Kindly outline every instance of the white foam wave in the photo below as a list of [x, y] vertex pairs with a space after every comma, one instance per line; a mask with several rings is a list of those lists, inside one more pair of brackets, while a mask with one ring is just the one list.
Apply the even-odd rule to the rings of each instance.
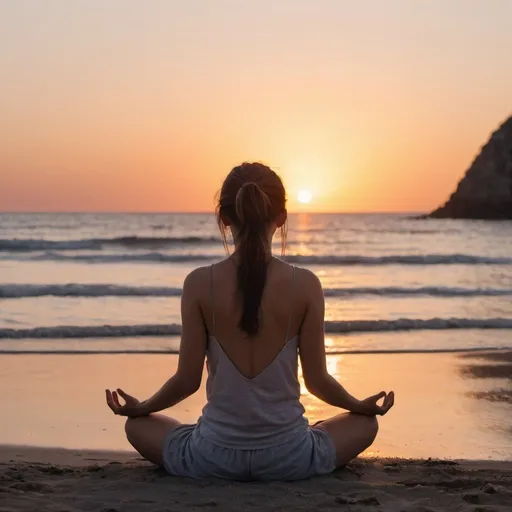
[[424, 287], [363, 287], [324, 289], [325, 296], [332, 297], [338, 297], [364, 295], [373, 295], [394, 297], [395, 296], [415, 296], [457, 297], [500, 296], [505, 296], [512, 295], [512, 289], [480, 288], [447, 287], [439, 286], [426, 286]]
[[180, 296], [182, 291], [180, 288], [166, 287], [143, 287], [127, 286], [107, 284], [88, 284], [68, 283], [70, 284], [54, 285], [14, 284], [0, 285], [0, 298], [21, 298], [51, 296], [60, 297], [106, 297], [110, 296], [121, 297], [167, 297]]
[[63, 326], [41, 327], [22, 329], [12, 329], [0, 328], [0, 339], [49, 338], [99, 338], [122, 337], [177, 335], [181, 333], [181, 326], [176, 324], [162, 325], [143, 324], [143, 325], [102, 325], [96, 326]]
[[149, 248], [172, 247], [185, 244], [198, 245], [220, 242], [220, 239], [215, 237], [201, 237], [197, 236], [175, 237], [121, 236], [122, 237], [104, 238], [97, 238], [73, 240], [18, 239], [0, 239], [0, 252], [26, 252], [43, 251], [100, 250], [106, 247], [112, 247]]
[[392, 265], [396, 264], [405, 265], [432, 265], [463, 264], [467, 265], [490, 264], [503, 264], [507, 265], [512, 264], [512, 258], [500, 257], [490, 257], [461, 254], [427, 254], [423, 255], [400, 255], [378, 256], [365, 256], [357, 255], [335, 256], [331, 255], [321, 256], [311, 256], [293, 255], [285, 258], [289, 263], [306, 264], [313, 264], [349, 266], [354, 265]]
[[[51, 296], [60, 297], [180, 297], [182, 289], [173, 287], [129, 286], [106, 284], [91, 284], [70, 283], [66, 284], [51, 284], [47, 285], [31, 284], [10, 284], [0, 285], [0, 298], [21, 298]], [[503, 296], [512, 295], [512, 289], [478, 288], [443, 287], [432, 287], [364, 287], [342, 288], [326, 288], [324, 292], [326, 297], [344, 297], [374, 295], [385, 297], [414, 296], [456, 297]]]
[[[405, 318], [394, 320], [365, 320], [343, 321], [329, 321], [325, 323], [325, 332], [332, 333], [378, 332], [393, 331], [422, 330], [473, 329], [512, 329], [512, 318], [500, 318], [478, 319], [456, 318], [409, 319]], [[175, 324], [164, 325], [158, 324], [138, 325], [71, 326], [37, 327], [36, 328], [18, 329], [0, 328], [0, 339], [47, 338], [95, 338], [149, 336], [163, 336], [180, 335], [182, 326]]]
[[[283, 257], [285, 261], [296, 264], [306, 265], [367, 266], [394, 265], [453, 265], [457, 264], [468, 265], [512, 265], [512, 257], [490, 257], [461, 254], [427, 254], [425, 255], [400, 255], [378, 256], [347, 255], [343, 256], [327, 255], [316, 256], [290, 255]], [[73, 262], [102, 263], [135, 263], [139, 262], [160, 263], [192, 262], [213, 261], [221, 259], [221, 255], [205, 254], [168, 254], [159, 252], [120, 254], [88, 254], [70, 255], [52, 251], [41, 254], [29, 255], [28, 260], [62, 261]], [[3, 255], [1, 259], [12, 259], [11, 255]]]
[[74, 255], [68, 255], [52, 252], [48, 252], [41, 255], [35, 255], [29, 259], [43, 261], [63, 261], [74, 262], [97, 263], [141, 263], [145, 262], [152, 263], [170, 263], [193, 262], [211, 261], [221, 259], [217, 256], [200, 254], [167, 254], [156, 252], [140, 254], [96, 254]]

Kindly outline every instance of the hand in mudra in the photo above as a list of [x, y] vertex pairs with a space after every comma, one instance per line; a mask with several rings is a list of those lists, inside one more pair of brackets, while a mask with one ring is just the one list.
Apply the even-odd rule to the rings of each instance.
[[[361, 403], [363, 406], [363, 414], [372, 415], [384, 415], [393, 407], [394, 403], [394, 391], [387, 393], [383, 391], [375, 395], [369, 397], [361, 401]], [[381, 405], [378, 403], [383, 397], [384, 399]]]
[[[139, 400], [120, 389], [111, 392], [108, 388], [106, 391], [106, 402], [110, 409], [117, 415], [132, 417], [144, 416], [148, 413], [144, 412], [141, 402]], [[122, 397], [125, 403], [121, 405], [118, 394]]]

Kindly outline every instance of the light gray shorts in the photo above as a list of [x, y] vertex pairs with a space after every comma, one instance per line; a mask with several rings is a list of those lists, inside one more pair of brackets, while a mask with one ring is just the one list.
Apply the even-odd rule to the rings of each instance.
[[227, 448], [214, 443], [202, 437], [196, 425], [182, 425], [169, 432], [164, 441], [163, 452], [163, 460], [166, 471], [172, 475], [202, 479], [207, 478], [217, 478], [246, 481], [251, 480], [300, 480], [332, 472], [335, 468], [336, 453], [334, 444], [326, 431], [312, 426], [302, 435], [277, 446], [263, 449], [241, 449]]

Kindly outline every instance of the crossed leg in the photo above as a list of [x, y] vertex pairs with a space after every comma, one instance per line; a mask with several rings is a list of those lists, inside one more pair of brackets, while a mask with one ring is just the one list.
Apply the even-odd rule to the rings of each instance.
[[169, 431], [181, 425], [177, 420], [160, 414], [153, 414], [147, 417], [131, 418], [127, 419], [125, 426], [125, 430], [127, 438], [130, 443], [137, 452], [149, 461], [159, 466], [163, 467], [163, 460], [162, 453], [164, 440]]
[[336, 448], [336, 457], [337, 467], [342, 467], [361, 453], [373, 443], [378, 431], [378, 422], [376, 416], [367, 416], [350, 413], [343, 413], [317, 424], [316, 428], [325, 430], [333, 441]]
[[[350, 413], [343, 413], [317, 424], [316, 428], [325, 430], [329, 435], [335, 446], [337, 467], [342, 467], [356, 457], [372, 444], [378, 432], [378, 422], [376, 416], [366, 416]], [[162, 452], [164, 440], [169, 431], [174, 429], [181, 425], [177, 420], [160, 414], [153, 414], [147, 417], [129, 418], [126, 422], [125, 429], [128, 440], [137, 452], [149, 461], [159, 466], [163, 466]]]

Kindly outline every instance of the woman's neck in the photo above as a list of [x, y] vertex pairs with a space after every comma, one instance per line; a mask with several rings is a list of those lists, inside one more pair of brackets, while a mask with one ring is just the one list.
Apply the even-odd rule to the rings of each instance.
[[[238, 251], [235, 246], [235, 249], [233, 253], [229, 256], [229, 258], [236, 262], [239, 258], [239, 251]], [[273, 256], [271, 249], [267, 250], [269, 251], [265, 251], [265, 258], [267, 262], [270, 262], [272, 260]]]
[[[269, 263], [270, 262], [273, 256], [272, 252], [272, 248], [271, 241], [268, 241], [265, 245], [265, 249], [266, 259]], [[237, 244], [236, 239], [234, 244], [235, 248], [234, 252], [231, 254], [230, 258], [235, 261], [239, 260], [238, 259], [239, 249], [239, 244]]]

